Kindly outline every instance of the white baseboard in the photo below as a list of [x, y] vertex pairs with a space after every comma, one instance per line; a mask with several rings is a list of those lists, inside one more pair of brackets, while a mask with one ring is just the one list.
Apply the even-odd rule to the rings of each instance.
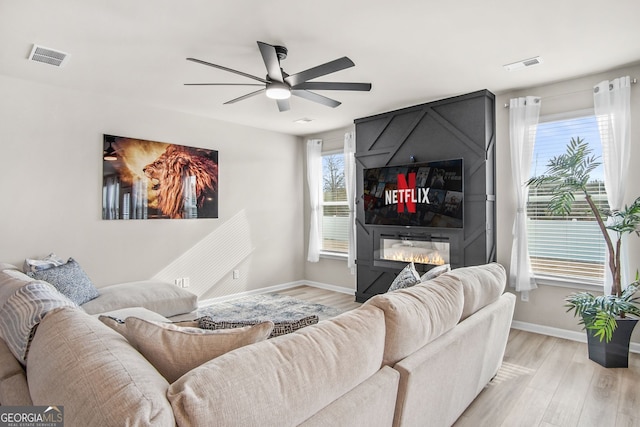
[[[557, 328], [513, 320], [512, 323], [512, 328], [525, 331], [556, 337], [579, 342], [586, 343], [587, 341], [586, 333], [583, 331], [579, 332]], [[640, 343], [631, 342], [629, 351], [633, 353], [640, 353]]]
[[216, 303], [223, 302], [247, 296], [269, 293], [293, 288], [302, 285], [306, 285], [332, 291], [337, 292], [344, 293], [355, 296], [355, 291], [339, 286], [304, 280], [297, 281], [281, 284], [253, 290], [217, 297], [199, 301], [197, 306], [202, 307]]

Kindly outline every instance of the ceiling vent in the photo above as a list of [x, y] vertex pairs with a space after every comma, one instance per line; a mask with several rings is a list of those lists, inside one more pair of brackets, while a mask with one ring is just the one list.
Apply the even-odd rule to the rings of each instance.
[[543, 59], [539, 56], [527, 59], [516, 62], [509, 64], [503, 66], [508, 71], [512, 71], [533, 66], [538, 65], [543, 63]]
[[69, 56], [66, 53], [48, 48], [34, 44], [28, 59], [32, 61], [40, 62], [52, 65], [59, 67], [63, 66]]

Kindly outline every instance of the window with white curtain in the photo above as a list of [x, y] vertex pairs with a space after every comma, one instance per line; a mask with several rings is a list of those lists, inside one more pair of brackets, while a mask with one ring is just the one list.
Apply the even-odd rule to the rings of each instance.
[[321, 234], [321, 253], [325, 254], [346, 255], [348, 250], [349, 208], [347, 200], [344, 166], [344, 155], [342, 151], [322, 153], [322, 195], [320, 204], [322, 209]]
[[[547, 211], [547, 204], [551, 197], [551, 192], [543, 187], [529, 189], [529, 197], [527, 206], [529, 247], [532, 269], [537, 278], [545, 278], [590, 284], [602, 284], [604, 279], [604, 265], [606, 253], [606, 246], [600, 230], [582, 193], [576, 195], [570, 216], [556, 216]], [[600, 163], [602, 151], [597, 120], [593, 111], [582, 111], [552, 116], [541, 116], [537, 129], [531, 171], [531, 177], [543, 175], [550, 158], [564, 153], [571, 138], [580, 138], [585, 140]], [[597, 206], [604, 210], [608, 207], [604, 181], [604, 168], [601, 164], [590, 176], [589, 190]]]

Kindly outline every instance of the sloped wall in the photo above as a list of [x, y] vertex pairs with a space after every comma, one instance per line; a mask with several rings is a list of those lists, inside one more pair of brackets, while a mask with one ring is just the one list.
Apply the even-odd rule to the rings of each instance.
[[[452, 268], [496, 261], [495, 234], [495, 97], [491, 92], [484, 90], [356, 120], [356, 136], [357, 190], [359, 195], [363, 195], [363, 170], [368, 168], [409, 164], [412, 158], [417, 162], [424, 162], [460, 158], [464, 158], [464, 229], [432, 228], [427, 231], [447, 236], [460, 251], [451, 260]], [[362, 199], [358, 199], [356, 210], [357, 236], [357, 284], [356, 301], [364, 301], [372, 296], [386, 291], [398, 272], [396, 269], [374, 266], [373, 255], [375, 240], [380, 231], [405, 232], [409, 230], [426, 231], [420, 227], [396, 227], [365, 224]]]

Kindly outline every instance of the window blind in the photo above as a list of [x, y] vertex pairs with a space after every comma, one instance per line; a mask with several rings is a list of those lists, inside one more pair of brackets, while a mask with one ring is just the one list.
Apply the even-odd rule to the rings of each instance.
[[[533, 272], [538, 276], [549, 276], [594, 283], [602, 283], [604, 276], [604, 264], [606, 253], [606, 246], [598, 225], [582, 193], [576, 194], [571, 214], [567, 216], [560, 216], [549, 213], [547, 206], [552, 194], [550, 187], [544, 187], [530, 188], [527, 207], [528, 221], [529, 248]], [[545, 172], [549, 159], [564, 153], [571, 138], [579, 137], [587, 142], [596, 157], [601, 157], [601, 145], [595, 116], [592, 114], [553, 120], [542, 118], [537, 128], [532, 167], [532, 177], [541, 175]], [[591, 175], [588, 190], [599, 209], [608, 209], [604, 180], [604, 172], [602, 164]]]

